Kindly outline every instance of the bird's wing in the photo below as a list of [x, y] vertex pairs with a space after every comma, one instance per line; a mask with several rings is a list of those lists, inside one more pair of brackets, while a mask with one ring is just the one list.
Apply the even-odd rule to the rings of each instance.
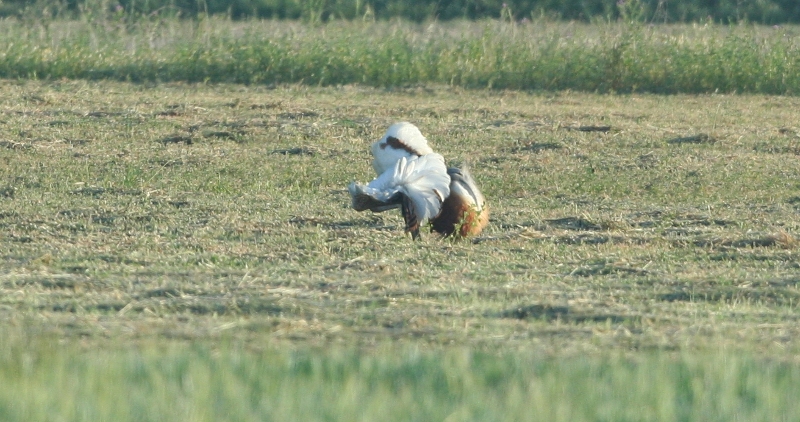
[[351, 205], [354, 210], [359, 211], [370, 210], [374, 212], [381, 212], [400, 207], [403, 200], [402, 195], [399, 191], [389, 192], [378, 191], [367, 186], [353, 181], [348, 187], [351, 197]]
[[353, 208], [359, 211], [369, 209], [376, 212], [383, 211], [401, 206], [408, 231], [418, 230], [420, 225], [436, 216], [440, 212], [442, 203], [450, 193], [450, 177], [447, 172], [443, 157], [438, 154], [433, 153], [422, 156], [409, 158], [401, 157], [394, 166], [380, 175], [367, 185], [351, 183], [349, 187]]
[[417, 220], [421, 223], [433, 218], [440, 212], [442, 203], [450, 193], [450, 180], [442, 155], [431, 153], [409, 160], [400, 160], [395, 167], [395, 182], [402, 185], [402, 192], [409, 200]]

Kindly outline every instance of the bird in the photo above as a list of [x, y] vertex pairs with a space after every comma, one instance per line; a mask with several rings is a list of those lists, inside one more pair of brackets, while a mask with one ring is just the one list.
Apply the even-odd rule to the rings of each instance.
[[416, 240], [420, 237], [419, 230], [422, 225], [429, 223], [431, 231], [444, 236], [466, 237], [478, 235], [488, 223], [489, 212], [483, 196], [467, 168], [447, 167], [444, 158], [430, 147], [427, 140], [416, 126], [408, 122], [399, 122], [390, 126], [383, 137], [370, 146], [373, 157], [372, 166], [378, 176], [366, 186], [353, 181], [348, 187], [351, 197], [351, 205], [354, 210], [379, 212], [400, 208], [406, 224], [405, 230]]

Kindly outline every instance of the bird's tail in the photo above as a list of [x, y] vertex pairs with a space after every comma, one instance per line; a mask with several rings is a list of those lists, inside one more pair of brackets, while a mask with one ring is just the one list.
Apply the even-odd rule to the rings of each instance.
[[431, 230], [447, 236], [467, 237], [479, 234], [488, 223], [489, 211], [484, 198], [468, 170], [463, 168], [448, 168], [448, 173], [451, 178], [450, 189], [450, 196], [444, 201], [440, 214], [431, 223]]
[[465, 165], [460, 168], [448, 168], [447, 171], [451, 179], [451, 187], [454, 193], [462, 196], [468, 199], [471, 205], [479, 212], [485, 207], [485, 199], [471, 175], [467, 166]]

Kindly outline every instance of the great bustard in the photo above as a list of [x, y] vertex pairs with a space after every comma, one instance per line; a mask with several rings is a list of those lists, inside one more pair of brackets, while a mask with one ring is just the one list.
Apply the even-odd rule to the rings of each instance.
[[353, 209], [357, 211], [370, 210], [374, 212], [380, 212], [400, 207], [406, 224], [406, 231], [411, 233], [413, 239], [419, 238], [419, 228], [429, 221], [431, 230], [446, 236], [457, 236], [464, 237], [479, 234], [488, 223], [488, 210], [483, 196], [467, 170], [446, 166], [443, 157], [430, 148], [427, 140], [415, 125], [407, 122], [401, 122], [391, 125], [385, 135], [371, 146], [373, 158], [372, 165], [378, 176], [367, 185], [354, 182], [349, 185]]

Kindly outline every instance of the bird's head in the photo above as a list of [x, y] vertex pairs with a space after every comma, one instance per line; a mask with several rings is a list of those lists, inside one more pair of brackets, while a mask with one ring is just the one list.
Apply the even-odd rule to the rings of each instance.
[[403, 157], [410, 158], [424, 155], [434, 152], [429, 146], [427, 140], [416, 126], [407, 122], [402, 122], [391, 125], [385, 135], [379, 140], [372, 144], [371, 148], [374, 159], [372, 164], [378, 175], [393, 167], [398, 160]]

